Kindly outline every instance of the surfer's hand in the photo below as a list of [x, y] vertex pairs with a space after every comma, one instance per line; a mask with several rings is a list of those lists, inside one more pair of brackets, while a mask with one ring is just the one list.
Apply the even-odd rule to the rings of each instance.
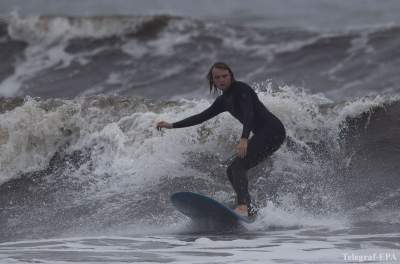
[[248, 139], [246, 138], [241, 138], [239, 144], [237, 145], [237, 149], [238, 155], [240, 158], [244, 158], [245, 157], [247, 153]]
[[158, 122], [156, 126], [157, 130], [162, 130], [160, 129], [165, 128], [169, 129], [172, 128], [172, 124], [168, 123], [164, 121], [159, 121], [161, 122]]

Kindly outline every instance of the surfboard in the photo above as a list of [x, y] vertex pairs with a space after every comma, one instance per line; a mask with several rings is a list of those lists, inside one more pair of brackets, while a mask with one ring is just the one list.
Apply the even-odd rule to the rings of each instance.
[[182, 213], [187, 216], [193, 221], [198, 224], [200, 224], [204, 227], [211, 229], [225, 230], [230, 229], [244, 228], [243, 223], [251, 223], [253, 220], [238, 214], [229, 208], [215, 200], [209, 197], [197, 193], [189, 192], [176, 192], [171, 197], [171, 201], [175, 208]]

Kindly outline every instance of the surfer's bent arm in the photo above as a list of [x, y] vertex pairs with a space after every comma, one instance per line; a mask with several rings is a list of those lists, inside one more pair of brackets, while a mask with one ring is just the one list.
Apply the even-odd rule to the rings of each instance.
[[202, 112], [198, 114], [194, 115], [172, 124], [172, 128], [180, 128], [192, 126], [199, 124], [214, 117], [215, 116], [224, 111], [223, 106], [222, 98], [218, 97], [211, 106]]
[[250, 94], [243, 91], [240, 95], [240, 107], [243, 114], [243, 128], [241, 138], [248, 139], [250, 134], [251, 129], [252, 131], [252, 126], [254, 122], [254, 110], [253, 101]]

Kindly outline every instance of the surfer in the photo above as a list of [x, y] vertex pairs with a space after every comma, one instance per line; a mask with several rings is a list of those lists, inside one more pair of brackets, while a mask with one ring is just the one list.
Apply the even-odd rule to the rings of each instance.
[[[247, 171], [252, 168], [265, 159], [278, 149], [284, 141], [286, 136], [285, 129], [281, 121], [266, 108], [252, 88], [245, 83], [235, 80], [233, 72], [227, 64], [220, 62], [216, 62], [210, 69], [207, 75], [211, 92], [222, 91], [222, 95], [218, 96], [211, 106], [200, 113], [189, 117], [174, 123], [170, 123], [163, 121], [158, 122], [156, 126], [158, 130], [165, 128], [169, 129], [187, 127], [199, 124], [214, 117], [222, 112], [227, 111], [242, 123], [243, 127], [241, 137], [237, 147], [237, 155], [230, 164], [227, 169], [227, 175], [237, 196], [237, 205], [235, 212], [247, 216], [253, 216], [255, 211], [251, 204], [251, 198], [248, 189], [248, 184]], [[253, 132], [253, 136], [249, 140], [250, 132]]]

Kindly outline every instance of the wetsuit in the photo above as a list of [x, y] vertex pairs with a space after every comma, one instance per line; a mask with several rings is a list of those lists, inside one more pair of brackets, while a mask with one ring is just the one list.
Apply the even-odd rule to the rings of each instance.
[[257, 95], [250, 86], [242, 82], [234, 81], [229, 88], [218, 97], [211, 106], [202, 112], [172, 124], [173, 128], [187, 127], [199, 124], [217, 115], [222, 112], [227, 111], [231, 114], [243, 124], [243, 128], [241, 138], [248, 138], [251, 130], [254, 134], [248, 142], [247, 154], [244, 158], [236, 157], [228, 167], [227, 172], [228, 177], [237, 195], [237, 201], [239, 205], [246, 204], [249, 209], [249, 215], [251, 214], [251, 210], [250, 206], [251, 200], [248, 190], [247, 170], [255, 166], [278, 149], [283, 142], [286, 136], [284, 127], [280, 120], [269, 111], [259, 99]]

